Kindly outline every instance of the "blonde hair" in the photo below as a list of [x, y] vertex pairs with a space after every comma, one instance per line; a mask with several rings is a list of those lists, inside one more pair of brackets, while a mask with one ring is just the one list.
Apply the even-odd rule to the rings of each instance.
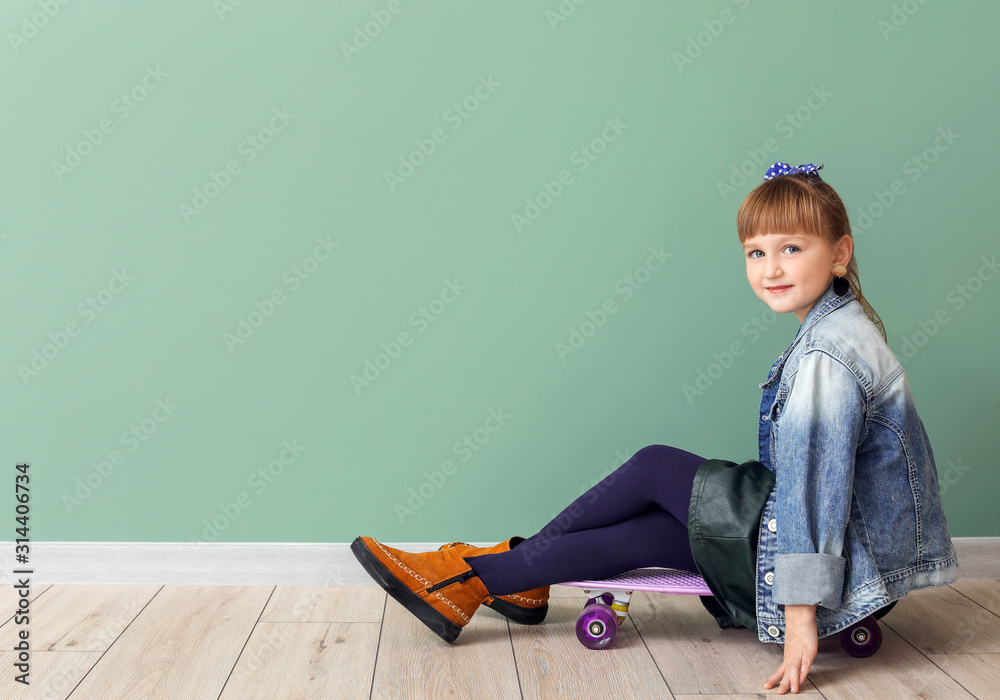
[[[835, 248], [843, 236], [851, 236], [850, 222], [843, 202], [831, 186], [818, 178], [803, 174], [789, 174], [775, 177], [764, 182], [749, 193], [740, 206], [737, 216], [738, 237], [741, 243], [760, 233], [789, 233], [799, 230], [822, 237]], [[858, 266], [853, 251], [844, 276], [868, 317], [887, 341], [886, 333], [880, 318], [862, 294], [858, 274]]]

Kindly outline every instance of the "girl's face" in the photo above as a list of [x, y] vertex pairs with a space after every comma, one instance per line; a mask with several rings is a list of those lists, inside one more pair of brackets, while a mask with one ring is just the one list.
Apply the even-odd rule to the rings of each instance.
[[833, 268], [838, 262], [846, 266], [850, 258], [852, 243], [850, 236], [844, 236], [835, 250], [823, 237], [799, 230], [793, 233], [759, 234], [746, 240], [744, 246], [748, 279], [755, 293], [776, 313], [794, 312], [801, 324], [818, 299], [828, 288], [834, 277]]

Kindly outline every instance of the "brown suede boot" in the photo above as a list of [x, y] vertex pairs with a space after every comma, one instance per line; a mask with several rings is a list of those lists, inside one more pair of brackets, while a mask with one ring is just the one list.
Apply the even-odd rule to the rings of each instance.
[[384, 590], [448, 643], [453, 643], [478, 608], [489, 595], [481, 580], [455, 549], [450, 548], [424, 553], [410, 553], [386, 546], [369, 537], [357, 537], [351, 545], [352, 551], [367, 572]]
[[[549, 585], [526, 592], [497, 596], [489, 595], [483, 604], [498, 612], [513, 621], [521, 624], [534, 625], [544, 621], [548, 611]], [[489, 548], [478, 548], [463, 542], [454, 542], [441, 546], [441, 550], [448, 548], [454, 549], [464, 558], [509, 551], [514, 546], [525, 539], [521, 537], [513, 537]]]

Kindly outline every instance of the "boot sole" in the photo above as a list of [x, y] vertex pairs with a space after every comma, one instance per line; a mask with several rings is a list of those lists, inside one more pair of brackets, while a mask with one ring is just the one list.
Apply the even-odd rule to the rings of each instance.
[[364, 543], [359, 536], [351, 543], [351, 550], [366, 571], [386, 593], [395, 599], [429, 628], [449, 644], [454, 643], [463, 628], [450, 620], [395, 577], [387, 567], [385, 567]]
[[536, 625], [542, 623], [547, 615], [548, 607], [547, 603], [540, 607], [536, 608], [528, 608], [505, 601], [493, 595], [493, 601], [484, 604], [514, 622], [527, 625]]

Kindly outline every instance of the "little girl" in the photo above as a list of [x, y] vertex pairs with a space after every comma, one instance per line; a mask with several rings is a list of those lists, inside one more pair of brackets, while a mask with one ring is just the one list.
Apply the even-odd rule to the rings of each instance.
[[515, 537], [487, 549], [455, 542], [431, 553], [408, 553], [360, 536], [351, 549], [368, 573], [391, 595], [445, 640], [452, 643], [481, 603], [520, 623], [533, 624], [545, 619], [549, 584], [606, 577], [639, 567], [656, 566], [700, 572], [715, 596], [702, 599], [721, 627], [755, 628], [761, 641], [784, 643], [783, 663], [763, 686], [797, 693], [816, 655], [819, 637], [830, 636], [874, 613], [883, 613], [911, 590], [954, 582], [957, 562], [944, 515], [933, 454], [902, 368], [888, 347], [881, 321], [861, 293], [847, 212], [839, 196], [810, 163], [793, 168], [778, 161], [742, 203], [736, 219], [751, 289], [776, 313], [794, 313], [801, 325], [789, 348], [777, 359], [761, 389], [758, 459], [739, 463], [704, 458], [664, 444], [647, 446], [570, 505], [531, 538]]

